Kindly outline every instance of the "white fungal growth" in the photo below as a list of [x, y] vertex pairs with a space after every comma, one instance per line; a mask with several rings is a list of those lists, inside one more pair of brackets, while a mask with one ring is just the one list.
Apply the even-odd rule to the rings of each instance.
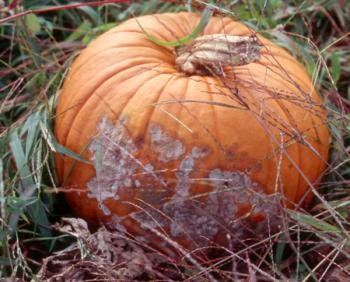
[[133, 159], [133, 154], [137, 150], [125, 127], [127, 121], [123, 119], [115, 125], [110, 122], [104, 117], [98, 126], [98, 135], [90, 145], [89, 149], [92, 155], [91, 160], [96, 161], [98, 151], [100, 163], [99, 165], [101, 168], [98, 175], [87, 183], [88, 191], [88, 197], [96, 199], [99, 203], [101, 209], [105, 215], [110, 215], [110, 212], [104, 204], [105, 199], [118, 199], [118, 191], [123, 187], [132, 187], [132, 175], [136, 172], [138, 165]]
[[[144, 140], [150, 140], [150, 150], [157, 154], [158, 162], [153, 163], [149, 162], [144, 164], [134, 157], [135, 153], [142, 149], [136, 146], [126, 128], [127, 119], [122, 119], [117, 124], [113, 124], [104, 117], [98, 126], [98, 135], [89, 147], [94, 162], [100, 160], [99, 170], [96, 176], [88, 182], [88, 197], [97, 199], [101, 210], [107, 216], [112, 214], [103, 202], [108, 199], [116, 201], [116, 206], [120, 200], [119, 193], [123, 191], [132, 192], [132, 188], [138, 191], [139, 199], [130, 199], [139, 209], [123, 217], [113, 215], [109, 225], [121, 230], [125, 219], [136, 221], [145, 230], [160, 228], [169, 231], [171, 237], [185, 239], [195, 248], [207, 245], [218, 234], [229, 234], [233, 241], [238, 241], [247, 236], [247, 230], [251, 229], [251, 235], [267, 233], [266, 222], [256, 223], [249, 222], [249, 215], [241, 215], [239, 206], [248, 204], [252, 207], [250, 213], [256, 213], [263, 212], [271, 227], [279, 225], [279, 209], [280, 195], [265, 195], [259, 184], [253, 181], [248, 174], [238, 171], [227, 171], [217, 168], [206, 172], [201, 171], [201, 184], [197, 183], [195, 178], [202, 167], [201, 165], [212, 152], [208, 149], [197, 145], [187, 149], [179, 139], [173, 138], [157, 124], [151, 124]], [[174, 179], [167, 179], [159, 171], [169, 169], [164, 165], [158, 168], [159, 162], [166, 163], [176, 160], [180, 162], [177, 168], [169, 167], [175, 178], [175, 185], [168, 187], [167, 182]], [[208, 185], [205, 194], [198, 194], [197, 185]], [[144, 234], [153, 234], [151, 231]]]
[[181, 199], [185, 199], [189, 196], [190, 182], [190, 173], [193, 171], [194, 167], [194, 160], [192, 156], [191, 155], [184, 158], [181, 163], [179, 169], [176, 173], [177, 182], [175, 190], [175, 194], [173, 198], [174, 201]]
[[152, 124], [149, 129], [149, 133], [151, 141], [151, 150], [152, 150], [159, 154], [159, 160], [166, 163], [173, 160], [177, 160], [179, 157], [185, 153], [185, 148], [183, 144], [178, 140], [172, 138], [159, 127], [158, 125]]
[[191, 155], [194, 159], [203, 158], [207, 157], [210, 153], [210, 150], [205, 148], [201, 148], [196, 146], [195, 145], [192, 149]]

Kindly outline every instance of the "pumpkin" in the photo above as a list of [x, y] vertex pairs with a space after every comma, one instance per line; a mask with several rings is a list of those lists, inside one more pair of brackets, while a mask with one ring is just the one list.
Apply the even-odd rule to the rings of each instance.
[[[104, 223], [157, 247], [166, 247], [167, 240], [159, 244], [159, 239], [168, 238], [186, 248], [191, 249], [212, 244], [227, 244], [229, 240], [237, 242], [253, 234], [260, 235], [270, 228], [279, 226], [281, 207], [306, 207], [312, 199], [311, 187], [317, 187], [327, 159], [329, 133], [326, 124], [326, 114], [321, 101], [304, 67], [286, 51], [242, 24], [227, 17], [213, 16], [203, 31], [201, 36], [222, 35], [240, 36], [235, 39], [257, 37], [259, 54], [256, 60], [217, 67], [222, 71], [207, 70], [216, 60], [203, 61], [202, 72], [183, 67], [186, 59], [180, 59], [175, 48], [156, 45], [142, 30], [164, 41], [175, 41], [191, 33], [201, 19], [197, 14], [184, 12], [143, 16], [128, 20], [97, 38], [75, 60], [66, 78], [58, 100], [55, 132], [58, 142], [88, 161], [83, 162], [64, 155], [56, 155], [58, 177], [65, 191], [67, 200], [77, 214], [92, 224]], [[188, 59], [191, 54], [191, 45], [185, 47]], [[215, 56], [215, 45], [210, 54]]]

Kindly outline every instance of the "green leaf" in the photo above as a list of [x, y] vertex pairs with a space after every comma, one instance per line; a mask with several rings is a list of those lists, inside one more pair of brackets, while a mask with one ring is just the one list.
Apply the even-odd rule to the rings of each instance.
[[141, 14], [141, 15], [145, 15], [154, 13], [154, 12], [159, 4], [159, 1], [157, 0], [149, 0], [146, 5], [140, 6], [142, 7]]
[[29, 14], [25, 16], [25, 22], [27, 27], [34, 33], [38, 33], [41, 29], [41, 24], [39, 18], [34, 14]]
[[91, 29], [91, 23], [89, 21], [85, 21], [71, 34], [70, 35], [66, 40], [67, 41], [75, 41], [81, 38], [87, 34]]
[[22, 134], [26, 132], [27, 132], [26, 140], [25, 145], [26, 143], [25, 150], [25, 154], [27, 159], [28, 159], [37, 139], [37, 138], [39, 131], [39, 127], [40, 117], [37, 112], [35, 114], [30, 116], [25, 123], [22, 129]]
[[[34, 196], [37, 189], [37, 185], [35, 183], [27, 162], [28, 161], [23, 150], [23, 148], [18, 134], [15, 130], [11, 135], [10, 147], [15, 160], [16, 165], [20, 176], [22, 185], [22, 189], [17, 189], [20, 196], [20, 199], [25, 201], [29, 200]], [[32, 203], [27, 207], [27, 211], [34, 223], [38, 226], [41, 233], [46, 236], [50, 236], [51, 234], [49, 227], [49, 221], [43, 204], [38, 197], [36, 198], [34, 203]], [[20, 213], [22, 213], [22, 208], [16, 212], [12, 213], [9, 220], [9, 225], [11, 226], [11, 230], [14, 231], [17, 225]]]
[[56, 152], [61, 154], [66, 155], [74, 159], [82, 162], [87, 164], [91, 163], [87, 160], [83, 159], [80, 155], [73, 152], [63, 146], [57, 142], [55, 138], [51, 132], [45, 125], [45, 124], [41, 122], [40, 125], [41, 130], [44, 138], [49, 146], [53, 152]]
[[339, 54], [335, 53], [332, 53], [331, 59], [332, 65], [332, 76], [335, 84], [336, 83], [337, 83], [340, 77], [341, 69], [340, 70], [340, 65]]
[[83, 37], [82, 42], [85, 45], [89, 44], [92, 40], [93, 40], [99, 35], [103, 33], [116, 26], [116, 23], [106, 23], [108, 24], [103, 24], [98, 26], [94, 28], [88, 33]]
[[27, 164], [27, 160], [19, 137], [17, 132], [16, 131], [11, 134], [11, 136], [10, 147], [20, 176], [22, 184], [25, 189], [28, 189], [32, 187], [36, 187], [34, 182], [28, 166]]
[[31, 218], [35, 224], [39, 229], [41, 234], [44, 236], [52, 236], [52, 234], [50, 228], [50, 223], [47, 216], [47, 211], [46, 211], [44, 203], [38, 198], [37, 197], [37, 201], [31, 205], [28, 209], [28, 212]]
[[341, 230], [337, 228], [337, 227], [326, 222], [316, 218], [310, 215], [308, 215], [295, 211], [289, 210], [288, 212], [291, 217], [298, 222], [302, 224], [310, 226], [324, 232], [341, 233]]
[[204, 11], [201, 18], [199, 23], [194, 30], [193, 30], [191, 34], [182, 38], [177, 41], [168, 42], [159, 40], [158, 38], [150, 34], [137, 22], [140, 27], [142, 31], [147, 37], [150, 40], [158, 45], [162, 46], [173, 47], [184, 45], [193, 40], [202, 32], [208, 23], [213, 13], [213, 12], [208, 6]]
[[0, 265], [3, 266], [9, 266], [13, 264], [13, 261], [12, 264], [9, 258], [4, 256], [0, 256]]
[[275, 30], [269, 33], [269, 34], [274, 36], [276, 39], [277, 40], [273, 40], [280, 46], [283, 47], [288, 50], [289, 50], [295, 57], [298, 51], [299, 51], [297, 43], [284, 33], [281, 32], [277, 30]]
[[23, 210], [31, 205], [35, 204], [37, 200], [35, 196], [34, 198], [32, 195], [35, 191], [35, 190], [30, 191], [28, 190], [25, 196], [25, 198], [22, 192], [21, 198], [12, 196], [8, 196], [1, 198], [0, 199], [2, 201], [6, 201], [8, 210], [11, 212], [16, 212], [21, 213]]
[[[278, 242], [276, 249], [275, 256], [275, 262], [277, 265], [281, 265], [283, 261], [283, 256], [285, 252], [286, 247], [286, 243], [284, 242]], [[285, 239], [285, 237], [283, 233], [281, 237]]]
[[100, 16], [92, 7], [86, 6], [81, 6], [76, 9], [83, 11], [82, 12], [84, 13], [90, 18], [94, 25], [98, 26], [102, 21]]
[[38, 42], [37, 38], [31, 34], [31, 30], [27, 25], [25, 21], [25, 18], [20, 18], [19, 21], [18, 28], [19, 34], [25, 38], [26, 43], [27, 47], [26, 48], [22, 47], [25, 54], [29, 56], [34, 62], [37, 67], [41, 66], [42, 61], [41, 52], [41, 47]]

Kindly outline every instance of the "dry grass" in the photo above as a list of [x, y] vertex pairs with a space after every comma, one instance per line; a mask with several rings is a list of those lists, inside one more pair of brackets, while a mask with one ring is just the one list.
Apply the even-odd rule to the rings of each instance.
[[207, 5], [205, 1], [143, 1], [129, 4], [113, 1], [74, 5], [66, 1], [45, 0], [35, 1], [0, 1], [0, 197], [1, 224], [0, 237], [0, 278], [7, 277], [38, 281], [59, 275], [64, 268], [67, 275], [81, 275], [78, 279], [101, 281], [121, 280], [198, 281], [230, 281], [239, 279], [253, 281], [346, 281], [350, 276], [350, 211], [349, 181], [350, 177], [349, 153], [350, 71], [350, 5], [345, 1], [320, 0], [314, 1], [223, 1], [214, 5], [218, 12], [241, 20], [289, 51], [306, 65], [317, 89], [324, 99], [328, 114], [327, 123], [331, 131], [332, 139], [331, 155], [319, 189], [313, 191], [316, 195], [313, 209], [309, 211], [283, 211], [283, 227], [280, 232], [236, 250], [220, 246], [204, 259], [198, 255], [202, 250], [189, 253], [169, 238], [164, 238], [179, 254], [176, 260], [128, 237], [102, 229], [92, 235], [80, 221], [69, 221], [65, 227], [53, 228], [51, 224], [59, 222], [62, 217], [71, 216], [61, 195], [55, 173], [53, 157], [55, 151], [79, 159], [80, 157], [57, 143], [52, 133], [55, 111], [56, 96], [70, 64], [82, 48], [97, 36], [122, 21], [135, 15], [202, 9]]

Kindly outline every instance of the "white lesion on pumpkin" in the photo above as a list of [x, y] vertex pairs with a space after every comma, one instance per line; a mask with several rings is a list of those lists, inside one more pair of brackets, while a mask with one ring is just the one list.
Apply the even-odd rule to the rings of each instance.
[[151, 124], [148, 133], [150, 137], [151, 143], [151, 150], [159, 154], [159, 160], [166, 163], [170, 161], [179, 159], [185, 152], [185, 148], [181, 141], [173, 138], [163, 131], [161, 127], [155, 124]]
[[95, 161], [97, 157], [97, 149], [100, 155], [99, 157], [101, 164], [99, 164], [101, 168], [98, 175], [92, 179], [87, 184], [89, 198], [95, 198], [98, 202], [101, 209], [105, 215], [110, 215], [108, 208], [104, 205], [104, 201], [108, 199], [113, 199], [118, 200], [118, 191], [123, 187], [132, 187], [132, 182], [131, 177], [134, 175], [138, 168], [138, 164], [134, 161], [132, 156], [136, 151], [137, 149], [126, 129], [127, 119], [122, 119], [116, 124], [112, 124], [107, 118], [103, 118], [98, 125], [98, 134], [89, 147], [89, 150], [91, 154], [91, 160]]
[[[225, 221], [221, 222], [230, 230], [230, 234], [233, 241], [238, 242], [247, 236], [247, 229], [251, 223], [248, 216], [262, 212], [266, 219], [264, 222], [252, 224], [254, 225], [253, 233], [264, 235], [269, 231], [266, 225], [267, 220], [272, 223], [271, 227], [275, 229], [280, 222], [279, 218], [280, 214], [280, 206], [281, 194], [266, 195], [259, 184], [251, 180], [249, 176], [246, 173], [234, 171], [225, 171], [218, 169], [214, 169], [209, 174], [210, 181], [214, 186], [213, 192], [210, 195], [208, 201], [212, 207], [217, 207], [216, 213]], [[245, 214], [241, 215], [239, 214], [240, 210], [239, 209], [242, 204], [251, 206], [251, 210]]]
[[[107, 216], [112, 214], [103, 202], [108, 199], [119, 200], [119, 195], [120, 189], [131, 189], [138, 186], [146, 186], [134, 177], [141, 169], [143, 173], [151, 176], [153, 185], [155, 180], [162, 186], [166, 186], [165, 182], [154, 172], [154, 168], [152, 164], [142, 164], [134, 155], [138, 149], [129, 133], [126, 126], [128, 119], [123, 117], [115, 124], [111, 123], [105, 116], [98, 125], [97, 129], [98, 133], [89, 147], [89, 150], [91, 155], [90, 159], [95, 163], [97, 158], [100, 161], [98, 174], [87, 183], [88, 192], [87, 197], [96, 199], [101, 210]], [[152, 143], [153, 148], [160, 153], [160, 159], [164, 161], [173, 159], [181, 155], [184, 148], [180, 141], [171, 139], [168, 135], [162, 132], [159, 127], [151, 125], [150, 130], [150, 135], [153, 136]]]
[[[98, 128], [99, 134], [89, 148], [94, 161], [96, 155], [97, 143], [102, 149], [102, 168], [100, 174], [87, 183], [88, 196], [97, 200], [104, 215], [110, 215], [110, 210], [103, 204], [106, 199], [114, 199], [118, 205], [119, 198], [118, 194], [121, 189], [137, 189], [142, 200], [134, 199], [134, 205], [139, 207], [138, 211], [131, 212], [128, 216], [120, 217], [113, 215], [111, 222], [118, 222], [119, 229], [124, 219], [128, 218], [138, 222], [141, 228], [147, 230], [161, 227], [169, 230], [171, 237], [184, 238], [193, 243], [193, 247], [205, 246], [220, 232], [230, 232], [231, 237], [239, 240], [246, 234], [245, 227], [250, 224], [247, 215], [243, 216], [239, 214], [239, 204], [248, 204], [252, 207], [251, 213], [263, 212], [270, 221], [270, 225], [278, 225], [279, 195], [265, 195], [259, 184], [251, 180], [248, 174], [240, 171], [227, 171], [217, 168], [207, 172], [207, 178], [199, 180], [209, 186], [211, 191], [201, 195], [194, 192], [198, 184], [194, 178], [200, 165], [211, 153], [210, 149], [195, 146], [187, 150], [183, 143], [178, 139], [173, 138], [158, 125], [152, 123], [147, 132], [150, 144], [150, 149], [156, 153], [160, 162], [165, 164], [175, 161], [180, 161], [178, 168], [174, 170], [175, 184], [172, 189], [164, 184], [170, 179], [163, 179], [161, 174], [157, 174], [155, 167], [150, 163], [143, 164], [132, 155], [141, 148], [137, 148], [126, 128], [127, 119], [123, 119], [115, 125], [103, 118]], [[257, 222], [254, 232], [266, 233], [266, 224]], [[163, 192], [156, 191], [158, 186], [162, 186]]]

